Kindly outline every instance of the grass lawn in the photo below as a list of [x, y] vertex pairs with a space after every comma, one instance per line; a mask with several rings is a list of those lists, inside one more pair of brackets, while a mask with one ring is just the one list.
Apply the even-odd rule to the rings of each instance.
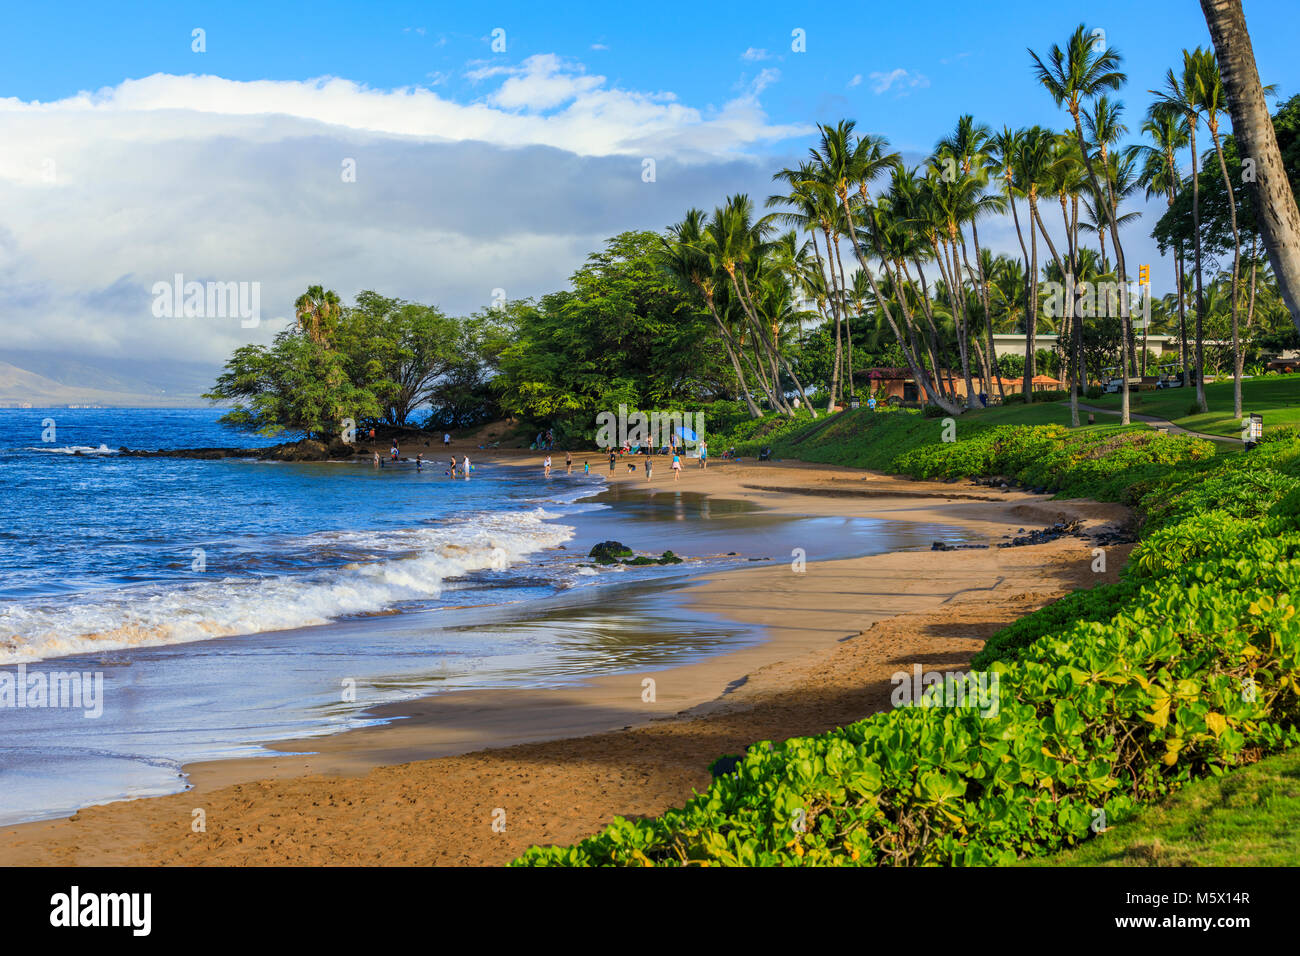
[[[1237, 438], [1241, 433], [1241, 422], [1232, 416], [1233, 384], [1231, 377], [1206, 384], [1206, 397], [1210, 412], [1203, 414], [1188, 414], [1195, 401], [1195, 388], [1181, 388], [1133, 393], [1132, 412], [1165, 418], [1184, 428], [1205, 433]], [[1266, 430], [1273, 426], [1288, 424], [1300, 424], [1300, 374], [1287, 375], [1271, 375], [1243, 380], [1243, 414], [1263, 413]], [[1121, 397], [1117, 394], [1086, 402], [1091, 405], [1119, 410]]]
[[1219, 776], [1192, 783], [1161, 804], [1147, 808], [1134, 819], [1102, 833], [1079, 848], [1048, 857], [1023, 861], [1026, 866], [1300, 866], [1300, 843], [1295, 834], [1295, 821], [1300, 818], [1300, 750], [1293, 750]]
[[[1060, 402], [1046, 402], [1027, 405], [1016, 403], [968, 412], [961, 416], [961, 420], [971, 420], [990, 425], [1040, 425], [1057, 424], [1069, 426], [1070, 422], [1069, 401]], [[1096, 416], [1096, 424], [1118, 424], [1119, 416], [1117, 412], [1111, 416], [1100, 412]], [[1081, 410], [1080, 417], [1083, 427], [1087, 426], [1087, 411]]]

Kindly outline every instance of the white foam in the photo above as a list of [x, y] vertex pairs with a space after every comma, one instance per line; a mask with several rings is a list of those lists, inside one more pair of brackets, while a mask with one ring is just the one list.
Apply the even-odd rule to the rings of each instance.
[[30, 451], [72, 455], [77, 454], [89, 455], [118, 454], [118, 450], [109, 448], [101, 443], [98, 447], [90, 446], [62, 446], [58, 447], [42, 446], [35, 446], [24, 449]]
[[392, 556], [298, 574], [232, 577], [173, 586], [157, 585], [92, 592], [40, 606], [15, 604], [0, 608], [0, 664], [17, 664], [67, 655], [190, 642], [229, 635], [257, 633], [321, 624], [348, 615], [381, 612], [405, 602], [437, 598], [446, 580], [476, 570], [503, 569], [535, 552], [570, 540], [573, 528], [546, 522], [547, 512], [537, 509], [523, 513], [494, 513], [465, 518], [436, 528], [388, 532], [362, 532], [309, 536], [293, 541], [295, 549], [312, 542], [364, 536], [370, 551], [394, 552]]

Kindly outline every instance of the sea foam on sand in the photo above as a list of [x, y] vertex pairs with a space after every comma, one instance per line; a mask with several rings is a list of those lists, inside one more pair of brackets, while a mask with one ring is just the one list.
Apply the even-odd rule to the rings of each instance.
[[[538, 551], [557, 546], [573, 537], [574, 528], [548, 522], [546, 511], [535, 509], [527, 512], [480, 514], [449, 522], [436, 528], [374, 533], [368, 541], [374, 551], [399, 551], [400, 555], [296, 573], [259, 576], [217, 576], [219, 569], [208, 569], [214, 580], [168, 586], [159, 584], [82, 593], [37, 606], [14, 604], [0, 608], [0, 665], [26, 663], [60, 656], [183, 643], [238, 634], [258, 633], [320, 624], [351, 615], [384, 611], [402, 603], [437, 598], [446, 580], [479, 570], [503, 569]], [[293, 543], [296, 550], [305, 546], [302, 538]]]

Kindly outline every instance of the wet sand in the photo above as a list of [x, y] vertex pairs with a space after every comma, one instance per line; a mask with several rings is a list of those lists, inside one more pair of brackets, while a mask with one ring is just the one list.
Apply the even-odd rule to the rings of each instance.
[[[374, 713], [399, 720], [323, 738], [269, 745], [286, 756], [200, 763], [185, 768], [195, 786], [189, 792], [88, 808], [69, 818], [0, 828], [0, 864], [158, 865], [503, 864], [534, 843], [570, 842], [596, 831], [615, 817], [659, 813], [709, 784], [708, 763], [757, 741], [826, 731], [889, 706], [890, 676], [897, 671], [961, 668], [995, 630], [1070, 590], [1115, 576], [1128, 548], [1111, 547], [1108, 576], [1092, 573], [1092, 544], [1079, 538], [1005, 549], [895, 552], [842, 560], [816, 561], [816, 542], [809, 541], [806, 567], [797, 571], [794, 556], [773, 555], [780, 562], [723, 572], [679, 593], [693, 608], [764, 628], [768, 639], [754, 646], [669, 669], [601, 677], [563, 689], [462, 691], [386, 706]], [[650, 482], [620, 465], [612, 477], [595, 454], [585, 456], [598, 474], [661, 494], [681, 490], [740, 500], [789, 514], [872, 517], [956, 526], [993, 540], [1063, 518], [1079, 518], [1091, 529], [1122, 524], [1130, 517], [1122, 507], [987, 489], [967, 483], [912, 482], [851, 469], [795, 463], [711, 462], [706, 472], [691, 461], [677, 483], [667, 467]], [[469, 449], [472, 460], [506, 461], [540, 470], [541, 456]], [[653, 701], [643, 681], [653, 679]]]

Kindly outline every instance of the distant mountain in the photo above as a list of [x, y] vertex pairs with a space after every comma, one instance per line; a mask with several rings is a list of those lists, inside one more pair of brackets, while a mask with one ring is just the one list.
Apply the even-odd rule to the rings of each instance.
[[207, 405], [200, 395], [211, 387], [220, 371], [218, 367], [199, 363], [110, 359], [39, 352], [0, 350], [0, 405], [30, 404], [35, 407], [74, 404], [92, 404], [110, 406], [190, 407]]

